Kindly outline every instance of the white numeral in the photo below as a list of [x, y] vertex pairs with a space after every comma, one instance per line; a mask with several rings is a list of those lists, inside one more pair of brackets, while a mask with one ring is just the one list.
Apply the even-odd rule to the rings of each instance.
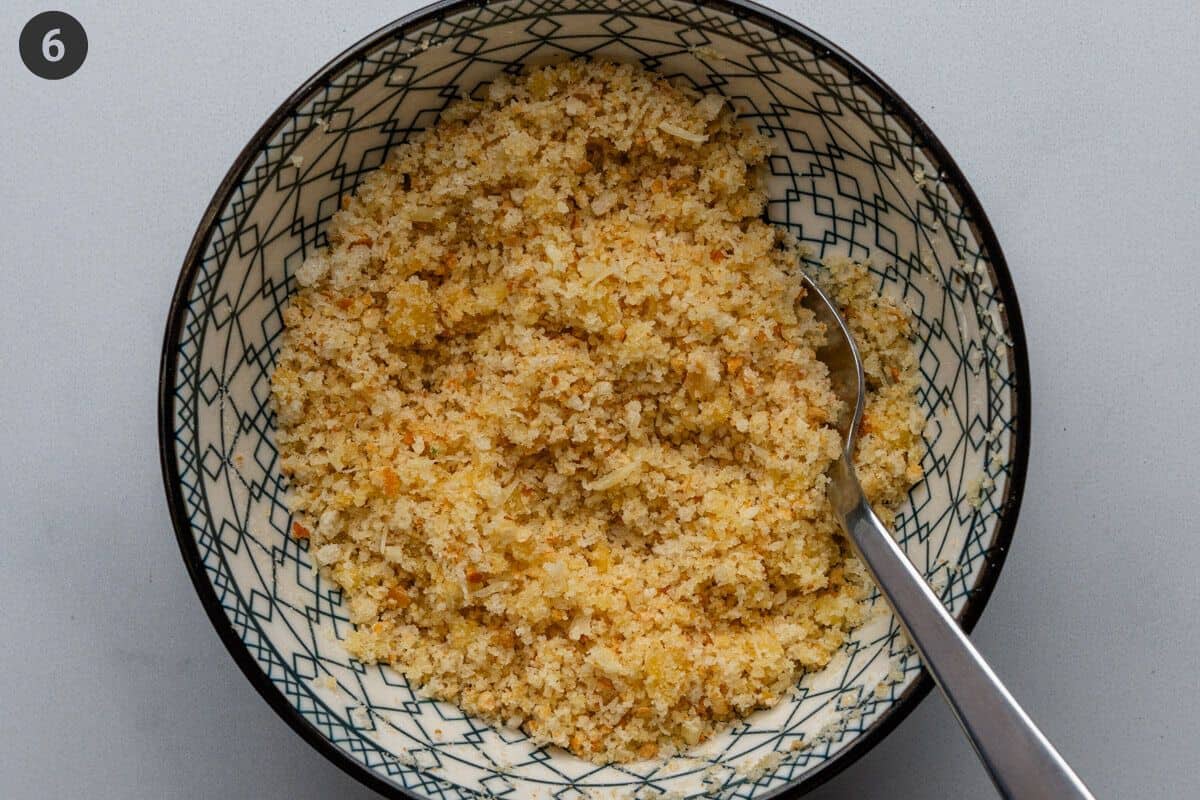
[[48, 31], [43, 38], [42, 43], [42, 56], [49, 62], [58, 62], [65, 56], [65, 48], [62, 42], [56, 37], [61, 34], [61, 28], [55, 28]]

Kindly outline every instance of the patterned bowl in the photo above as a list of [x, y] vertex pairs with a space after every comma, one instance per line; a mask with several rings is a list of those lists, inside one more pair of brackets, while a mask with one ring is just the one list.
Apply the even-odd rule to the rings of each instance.
[[922, 379], [918, 398], [927, 417], [923, 479], [898, 517], [898, 538], [967, 629], [976, 621], [994, 584], [1014, 529], [1026, 466], [1029, 424], [1028, 367], [1017, 301], [998, 243], [976, 197], [947, 152], [907, 104], [857, 61], [818, 35], [778, 15], [740, 0], [511, 0], [485, 2], [444, 2], [389, 25], [345, 52], [301, 86], [255, 134], [220, 185], [187, 254], [168, 318], [160, 379], [160, 436], [165, 485], [176, 534], [197, 591], [227, 648], [263, 697], [318, 750], [366, 784], [392, 797], [716, 796], [752, 799], [811, 789], [860, 756], [911, 711], [931, 685], [882, 600], [875, 596], [871, 615], [826, 670], [804, 676], [788, 698], [678, 758], [600, 767], [530, 741], [518, 731], [491, 727], [450, 705], [420, 697], [392, 670], [351, 659], [340, 643], [350, 626], [339, 590], [314, 572], [306, 545], [291, 537], [269, 399], [269, 380], [282, 326], [281, 313], [301, 261], [324, 243], [325, 226], [340, 201], [399, 144], [431, 124], [450, 101], [525, 65], [585, 55], [635, 62], [706, 91], [724, 93], [745, 120], [773, 139], [767, 215], [811, 245], [814, 259], [835, 252], [870, 261], [881, 291], [903, 299], [915, 313]]

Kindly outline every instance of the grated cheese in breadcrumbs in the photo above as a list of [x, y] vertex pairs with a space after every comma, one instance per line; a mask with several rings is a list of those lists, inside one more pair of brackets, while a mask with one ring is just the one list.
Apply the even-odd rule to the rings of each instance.
[[[481, 98], [453, 104], [428, 133], [398, 147], [330, 223], [330, 247], [299, 268], [273, 384], [280, 450], [295, 513], [317, 563], [341, 585], [355, 629], [346, 644], [359, 659], [390, 663], [429, 694], [597, 761], [648, 759], [697, 743], [739, 716], [777, 701], [802, 672], [824, 666], [860, 618], [865, 579], [826, 507], [824, 472], [839, 450], [835, 397], [813, 347], [821, 332], [809, 313], [796, 310], [800, 252], [761, 218], [768, 140], [742, 127], [721, 98], [702, 97], [630, 66], [572, 61], [492, 83]], [[877, 297], [862, 265], [831, 261], [828, 282], [847, 311], [866, 358], [872, 388], [858, 461], [863, 485], [878, 507], [894, 507], [919, 474], [919, 418], [907, 317], [897, 305]]]

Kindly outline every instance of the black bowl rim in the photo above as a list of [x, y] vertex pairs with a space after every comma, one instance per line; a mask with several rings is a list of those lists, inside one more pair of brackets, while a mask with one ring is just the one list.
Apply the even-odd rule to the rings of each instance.
[[[173, 446], [174, 397], [178, 343], [190, 291], [215, 224], [248, 167], [281, 124], [304, 100], [349, 64], [387, 38], [442, 16], [486, 4], [486, 0], [441, 0], [391, 22], [352, 45], [312, 75], [271, 114], [238, 155], [208, 205], [186, 254], [170, 305], [160, 365], [158, 400], [159, 454], [171, 520], [188, 573], [213, 626], [237, 665], [266, 702], [307, 742], [346, 773], [383, 795], [404, 800], [427, 800], [388, 781], [341, 750], [309, 723], [265, 674], [236, 633], [209, 581], [186, 513]], [[1025, 334], [1016, 292], [998, 239], [975, 192], [949, 152], [915, 110], [883, 80], [844, 49], [800, 23], [749, 0], [691, 0], [698, 5], [731, 12], [747, 18], [830, 59], [872, 92], [885, 110], [906, 123], [915, 145], [930, 154], [970, 218], [974, 235], [985, 247], [1005, 309], [1016, 385], [1015, 438], [1006, 495], [1000, 507], [1000, 519], [971, 594], [957, 618], [968, 634], [974, 627], [994, 589], [1014, 535], [1027, 472], [1030, 443], [1030, 376]], [[929, 692], [934, 683], [923, 667], [917, 679], [869, 726], [848, 745], [797, 781], [764, 795], [764, 800], [801, 797], [838, 774], [865, 754], [903, 721]]]

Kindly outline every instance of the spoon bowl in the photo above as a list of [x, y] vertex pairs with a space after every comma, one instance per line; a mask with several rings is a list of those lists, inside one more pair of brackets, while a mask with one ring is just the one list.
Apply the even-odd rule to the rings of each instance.
[[798, 304], [812, 312], [825, 328], [826, 341], [816, 354], [828, 367], [832, 386], [844, 409], [835, 424], [845, 443], [840, 456], [831, 467], [828, 494], [838, 520], [883, 595], [902, 624], [1002, 796], [1016, 798], [1092, 799], [1088, 789], [1009, 693], [872, 510], [857, 479], [853, 460], [865, 401], [866, 384], [860, 353], [843, 315], [828, 295], [808, 275], [802, 275], [805, 291]]

